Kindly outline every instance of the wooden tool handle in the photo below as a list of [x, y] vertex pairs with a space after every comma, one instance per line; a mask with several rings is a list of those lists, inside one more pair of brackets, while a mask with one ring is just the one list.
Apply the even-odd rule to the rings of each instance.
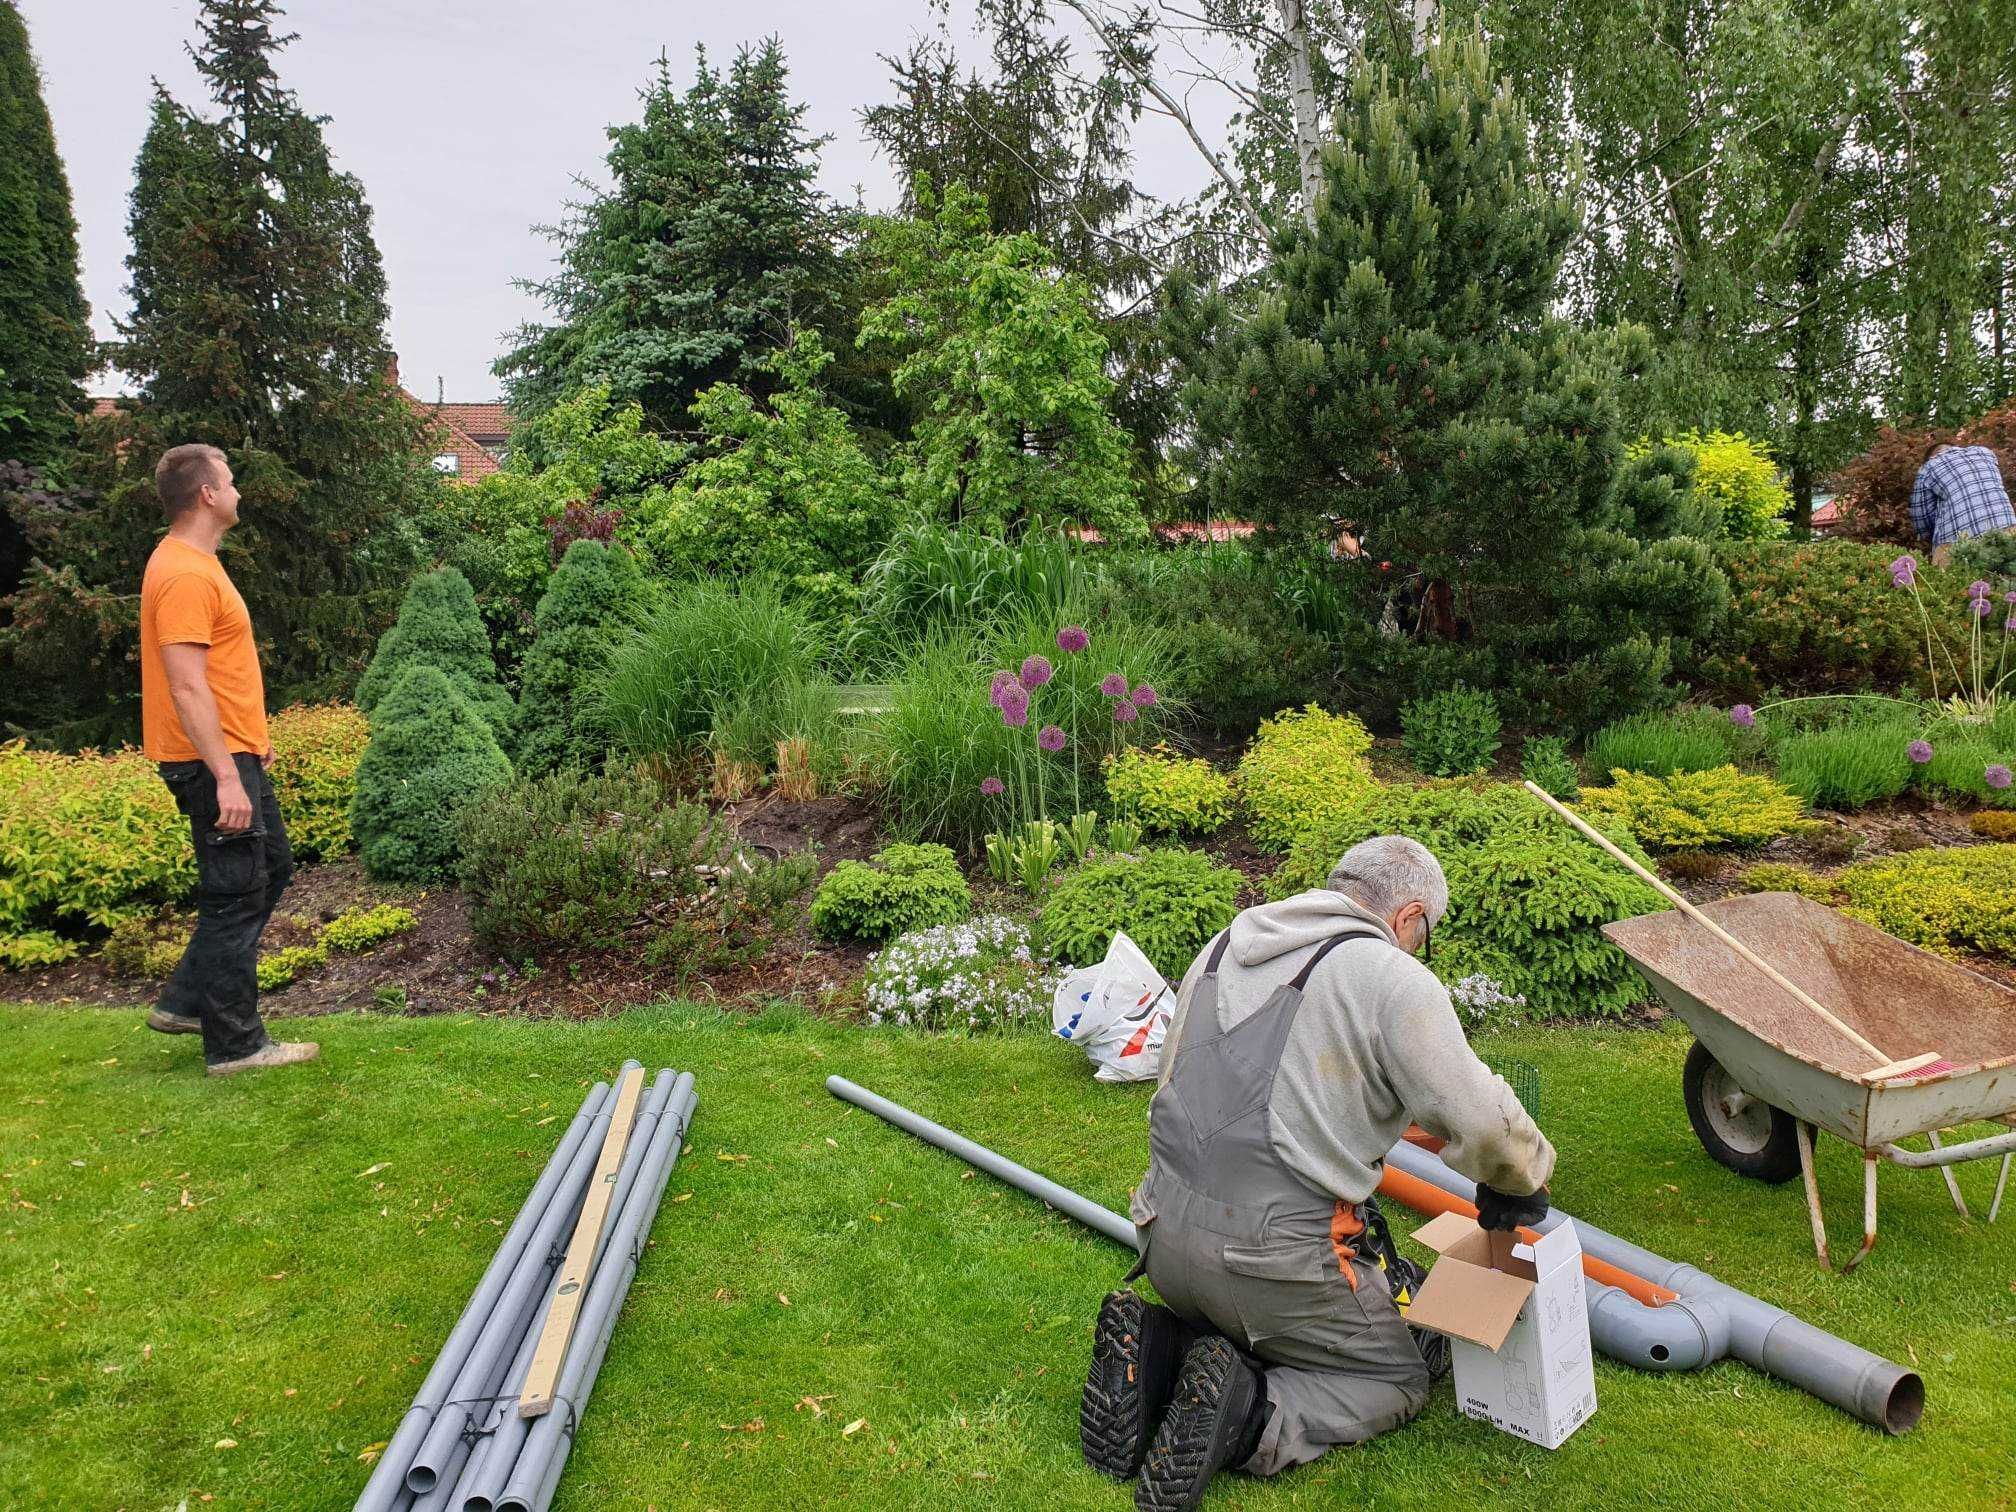
[[1897, 1062], [1809, 995], [1662, 880], [1545, 791], [1529, 780], [1523, 787], [1620, 862], [1692, 920], [1701, 925], [1823, 1021], [1853, 1042], [1877, 1063], [1876, 1070], [1887, 1072]]

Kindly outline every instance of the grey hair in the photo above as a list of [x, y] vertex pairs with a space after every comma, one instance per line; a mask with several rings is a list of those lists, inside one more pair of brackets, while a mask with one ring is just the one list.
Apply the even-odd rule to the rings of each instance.
[[1423, 904], [1430, 927], [1440, 922], [1448, 905], [1448, 888], [1441, 866], [1433, 854], [1418, 841], [1399, 835], [1381, 835], [1360, 842], [1345, 853], [1328, 876], [1328, 888], [1341, 892], [1384, 918], [1413, 901]]

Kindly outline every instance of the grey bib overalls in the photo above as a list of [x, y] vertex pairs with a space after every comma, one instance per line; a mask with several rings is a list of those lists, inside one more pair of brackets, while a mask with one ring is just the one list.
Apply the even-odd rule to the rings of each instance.
[[1403, 1424], [1420, 1411], [1430, 1393], [1428, 1372], [1376, 1264], [1358, 1257], [1352, 1243], [1364, 1228], [1358, 1209], [1310, 1187], [1283, 1163], [1270, 1138], [1270, 1104], [1275, 1077], [1312, 973], [1346, 935], [1325, 941], [1291, 981], [1275, 990], [1257, 1011], [1227, 1030], [1220, 1025], [1217, 975], [1230, 935], [1220, 935], [1194, 988], [1168, 1078], [1150, 1103], [1151, 1166], [1130, 1204], [1143, 1241], [1142, 1269], [1163, 1300], [1181, 1316], [1210, 1325], [1263, 1365], [1272, 1415], [1248, 1471], [1265, 1476], [1317, 1458], [1331, 1445], [1360, 1442]]

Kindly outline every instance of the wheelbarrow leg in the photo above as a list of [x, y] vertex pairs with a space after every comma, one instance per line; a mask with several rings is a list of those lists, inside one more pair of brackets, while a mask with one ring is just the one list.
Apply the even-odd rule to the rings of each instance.
[[[1960, 1192], [1952, 1165], [1939, 1168], [1956, 1209], [1963, 1217], [1972, 1218]], [[1936, 1151], [1942, 1148], [1939, 1131], [1935, 1129], [1927, 1132], [1932, 1149]]]
[[2016, 1154], [2005, 1153], [2002, 1159], [1998, 1179], [1987, 1217], [1987, 1221], [1992, 1224], [1996, 1219], [2010, 1174], [2012, 1159], [2016, 1159]]
[[1813, 1127], [1802, 1121], [1795, 1121], [1795, 1135], [1801, 1166], [1801, 1170], [1818, 1261], [1822, 1269], [1831, 1273], [1833, 1269], [1829, 1254], [1815, 1171], [1813, 1148]]
[[1843, 1267], [1843, 1274], [1853, 1271], [1872, 1251], [1877, 1239], [1877, 1179], [1878, 1155], [1873, 1152], [1864, 1152], [1864, 1236], [1861, 1248]]

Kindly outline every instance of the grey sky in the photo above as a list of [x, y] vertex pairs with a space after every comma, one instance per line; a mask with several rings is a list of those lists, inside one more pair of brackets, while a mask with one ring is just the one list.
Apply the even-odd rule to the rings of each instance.
[[[280, 55], [279, 73], [309, 111], [330, 117], [326, 133], [339, 164], [363, 180], [390, 283], [393, 337], [408, 388], [431, 400], [438, 374], [451, 401], [494, 398], [498, 387], [488, 370], [505, 334], [537, 310], [509, 281], [544, 271], [553, 251], [530, 227], [555, 219], [576, 175], [599, 171], [609, 122], [635, 118], [636, 91], [661, 48], [685, 80], [696, 41], [724, 61], [740, 43], [779, 34], [812, 131], [834, 136], [823, 157], [823, 187], [850, 202], [859, 183], [871, 207], [889, 203], [892, 177], [861, 136], [856, 110], [891, 93], [877, 53], [895, 53], [935, 24], [926, 0], [747, 0], [741, 4], [605, 0], [296, 0], [286, 21], [301, 37]], [[81, 226], [85, 285], [100, 336], [125, 309], [125, 219], [132, 167], [146, 124], [152, 76], [184, 103], [208, 105], [182, 44], [194, 36], [195, 0], [17, 0], [30, 30]], [[1172, 123], [1148, 119], [1137, 134], [1137, 181], [1154, 194], [1177, 197], [1198, 188], [1205, 171]], [[962, 57], [982, 57], [960, 2], [950, 25]]]

